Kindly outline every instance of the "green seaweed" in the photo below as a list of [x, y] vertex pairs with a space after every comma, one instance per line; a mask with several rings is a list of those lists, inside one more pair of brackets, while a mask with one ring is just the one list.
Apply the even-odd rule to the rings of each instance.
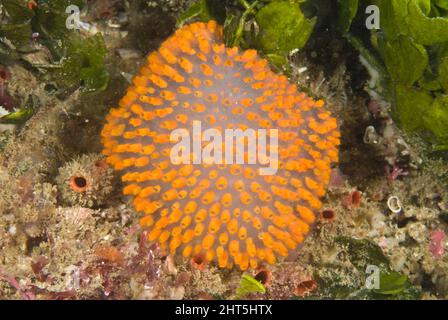
[[429, 17], [430, 0], [378, 0], [376, 2], [382, 14], [382, 30], [388, 40], [393, 40], [401, 35], [410, 36], [418, 43], [425, 45], [431, 45], [448, 41], [448, 34], [446, 31], [448, 27], [448, 20], [440, 17]]
[[397, 272], [392, 272], [388, 273], [381, 273], [380, 278], [380, 289], [372, 289], [377, 293], [385, 295], [396, 295], [401, 293], [405, 290], [408, 280], [406, 276], [401, 274]]
[[[398, 83], [411, 86], [422, 77], [424, 72], [428, 65], [428, 54], [423, 46], [414, 42], [412, 38], [404, 36], [400, 36], [396, 40], [389, 42], [380, 42], [380, 50], [389, 74], [393, 81]], [[408, 67], [412, 65], [412, 68]]]
[[266, 291], [265, 287], [258, 281], [249, 275], [247, 274], [243, 274], [238, 288], [236, 294], [236, 298], [240, 299], [247, 295], [251, 293], [265, 293]]
[[440, 150], [448, 150], [448, 95], [444, 95], [438, 97], [434, 99], [432, 104], [427, 110], [424, 115], [423, 120], [425, 127], [430, 128], [432, 132], [435, 136], [436, 140], [443, 142], [440, 144], [436, 144], [435, 149]]
[[106, 50], [103, 39], [99, 34], [85, 39], [79, 36], [73, 35], [66, 47], [67, 55], [62, 61], [60, 67], [51, 74], [50, 79], [56, 82], [59, 86], [63, 88], [65, 94], [79, 87], [82, 92], [90, 93], [103, 90], [107, 87], [108, 79], [108, 74], [104, 67], [104, 61]]
[[[357, 46], [374, 48], [359, 52], [365, 57], [367, 50], [370, 57], [379, 54], [386, 69], [375, 67], [384, 79], [390, 79], [380, 83], [377, 91], [385, 93], [384, 98], [392, 101], [393, 109], [393, 116], [405, 131], [409, 133], [423, 133], [421, 136], [432, 145], [434, 150], [448, 150], [448, 108], [447, 104], [448, 86], [448, 0], [377, 0], [371, 2], [379, 7], [381, 23], [381, 30], [372, 30], [371, 42]], [[350, 33], [350, 25], [354, 20], [353, 13], [364, 14], [363, 6], [365, 2], [359, 2], [357, 10], [353, 7], [357, 1], [341, 1], [339, 13], [340, 29], [349, 38], [354, 38]]]
[[0, 37], [3, 37], [9, 40], [17, 49], [23, 48], [28, 44], [32, 35], [32, 29], [31, 20], [33, 19], [34, 15], [33, 11], [26, 7], [25, 3], [15, 0], [5, 0], [1, 3], [5, 10], [9, 15], [9, 23], [0, 24]]
[[2, 4], [8, 14], [9, 19], [8, 23], [0, 25], [0, 35], [10, 40], [15, 47], [19, 50], [23, 50], [28, 47], [33, 33], [38, 33], [40, 39], [52, 52], [61, 54], [63, 47], [63, 41], [70, 36], [65, 24], [68, 17], [68, 15], [65, 11], [69, 5], [76, 5], [81, 9], [85, 4], [85, 0], [66, 0], [44, 1], [38, 1], [34, 8], [30, 8], [26, 5], [26, 1], [12, 0], [4, 0]]
[[191, 5], [188, 9], [180, 14], [176, 23], [177, 27], [180, 27], [186, 23], [194, 19], [201, 21], [206, 22], [210, 20], [215, 20], [219, 22], [219, 23], [223, 23], [225, 18], [225, 8], [224, 6], [225, 2], [221, 0], [198, 0]]
[[17, 107], [13, 109], [10, 113], [0, 117], [0, 124], [11, 124], [22, 125], [35, 114], [41, 105], [41, 103], [37, 97], [33, 95], [29, 95], [27, 99]]
[[395, 107], [393, 111], [393, 116], [406, 131], [411, 132], [423, 127], [423, 116], [432, 102], [432, 97], [427, 91], [420, 89], [408, 86], [397, 84], [395, 87]]
[[444, 9], [448, 10], [448, 0], [435, 0], [433, 1], [435, 5], [443, 9]]
[[355, 17], [358, 10], [359, 2], [359, 0], [338, 0], [339, 8], [340, 12], [338, 18], [338, 27], [341, 32], [348, 32], [350, 28], [352, 22]]
[[21, 107], [10, 113], [1, 117], [0, 118], [0, 123], [5, 124], [21, 124], [25, 122], [26, 122], [26, 120], [30, 119], [35, 112], [35, 110], [31, 107]]
[[303, 48], [307, 42], [314, 28], [317, 18], [307, 19], [301, 10], [298, 3], [287, 1], [276, 1], [270, 3], [259, 11], [255, 17], [260, 29], [257, 39], [260, 48], [266, 53], [284, 54], [296, 49]]
[[253, 3], [247, 6], [242, 14], [238, 16], [234, 14], [229, 13], [224, 24], [224, 40], [227, 46], [231, 47], [238, 46], [244, 46], [244, 26], [249, 15], [253, 14], [256, 11], [254, 10], [258, 3], [258, 1], [254, 1]]
[[[0, 36], [9, 40], [14, 47], [2, 50], [10, 56], [20, 60], [20, 53], [36, 49], [31, 46], [31, 41], [36, 41], [48, 48], [51, 54], [52, 64], [46, 67], [50, 70], [45, 79], [52, 81], [58, 86], [60, 93], [68, 94], [79, 88], [85, 93], [91, 93], [104, 90], [108, 82], [108, 76], [104, 64], [106, 50], [104, 42], [99, 34], [88, 36], [82, 35], [78, 30], [66, 28], [66, 22], [70, 14], [66, 12], [67, 6], [74, 5], [81, 9], [85, 4], [86, 0], [71, 0], [37, 1], [37, 5], [32, 8], [28, 8], [25, 1], [13, 0], [5, 0], [1, 3], [8, 14], [8, 23], [0, 25]], [[39, 35], [32, 40], [33, 34]], [[46, 66], [38, 66], [43, 68]]]
[[446, 45], [440, 47], [439, 50], [439, 60], [438, 77], [438, 81], [443, 89], [447, 92], [448, 92], [448, 43], [444, 44]]

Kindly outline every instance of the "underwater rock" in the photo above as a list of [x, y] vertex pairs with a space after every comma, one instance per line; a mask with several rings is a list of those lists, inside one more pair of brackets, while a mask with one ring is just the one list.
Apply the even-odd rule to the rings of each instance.
[[410, 223], [408, 226], [407, 231], [410, 237], [416, 241], [420, 243], [424, 242], [427, 238], [429, 233], [426, 226], [422, 223], [420, 222], [416, 222], [414, 223]]

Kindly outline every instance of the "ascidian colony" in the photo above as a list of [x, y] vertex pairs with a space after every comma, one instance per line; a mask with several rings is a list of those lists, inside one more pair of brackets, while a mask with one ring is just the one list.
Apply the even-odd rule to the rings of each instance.
[[[303, 241], [315, 220], [330, 177], [331, 163], [338, 160], [339, 133], [336, 121], [325, 108], [323, 100], [315, 101], [302, 92], [284, 76], [272, 73], [266, 59], [261, 59], [254, 50], [241, 51], [237, 48], [227, 48], [222, 42], [222, 27], [211, 21], [207, 23], [194, 23], [183, 27], [161, 45], [158, 51], [151, 53], [117, 108], [111, 110], [102, 133], [102, 140], [108, 163], [121, 172], [125, 195], [132, 196], [136, 211], [145, 213], [140, 225], [151, 229], [147, 240], [156, 241], [170, 253], [180, 252], [184, 257], [203, 256], [207, 261], [216, 260], [220, 267], [238, 266], [242, 269], [255, 268], [263, 261], [273, 264], [277, 255], [285, 257]], [[191, 127], [193, 121], [202, 121], [209, 127], [221, 131], [228, 128], [245, 129], [264, 129], [277, 128], [279, 141], [278, 172], [273, 175], [260, 176], [257, 166], [240, 164], [173, 164], [170, 157], [170, 132], [175, 129]]]

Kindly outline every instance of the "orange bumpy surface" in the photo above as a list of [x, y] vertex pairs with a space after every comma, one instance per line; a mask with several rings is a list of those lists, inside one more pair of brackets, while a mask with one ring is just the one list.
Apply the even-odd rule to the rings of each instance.
[[[194, 23], [180, 28], [162, 44], [158, 51], [151, 53], [117, 108], [111, 109], [102, 132], [103, 153], [107, 156], [107, 162], [122, 173], [121, 178], [124, 184], [124, 194], [132, 197], [136, 211], [144, 213], [141, 224], [148, 229], [148, 241], [158, 241], [167, 252], [180, 253], [186, 257], [201, 255], [208, 261], [215, 260], [220, 267], [238, 265], [241, 269], [256, 268], [261, 262], [274, 263], [278, 256], [286, 256], [303, 241], [315, 219], [315, 214], [321, 207], [320, 199], [324, 194], [330, 177], [331, 163], [337, 161], [340, 136], [336, 121], [324, 107], [324, 101], [315, 101], [302, 92], [284, 76], [272, 73], [266, 60], [260, 58], [254, 50], [241, 51], [237, 48], [226, 48], [222, 41], [222, 27], [212, 21], [207, 23]], [[218, 164], [173, 164], [170, 160], [170, 149], [174, 143], [169, 140], [173, 129], [184, 128], [190, 129], [194, 120], [202, 121], [203, 127], [220, 129], [278, 129], [279, 161], [277, 174], [269, 176], [260, 176], [256, 165]]]

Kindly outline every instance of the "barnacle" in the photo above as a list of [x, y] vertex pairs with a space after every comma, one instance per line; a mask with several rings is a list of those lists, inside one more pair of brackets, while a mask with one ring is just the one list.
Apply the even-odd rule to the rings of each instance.
[[73, 175], [73, 176], [70, 177], [69, 182], [70, 187], [74, 192], [81, 193], [86, 192], [88, 187], [88, 183], [85, 177]]
[[104, 161], [100, 155], [96, 154], [87, 154], [76, 158], [69, 162], [59, 169], [59, 174], [56, 179], [61, 198], [65, 203], [72, 205], [78, 205], [92, 207], [103, 205], [108, 198], [112, 190], [113, 178], [113, 171]]
[[272, 274], [270, 270], [266, 268], [260, 268], [256, 274], [255, 273], [254, 279], [258, 281], [263, 285], [266, 287], [267, 286], [271, 283]]
[[357, 208], [361, 205], [362, 201], [362, 194], [360, 191], [356, 190], [355, 190], [351, 192], [342, 199], [342, 203], [345, 208], [349, 209], [353, 209]]
[[295, 294], [299, 297], [304, 297], [312, 292], [317, 289], [317, 282], [313, 279], [309, 279], [311, 280], [307, 280], [300, 283], [295, 290]]
[[335, 220], [336, 218], [336, 214], [334, 210], [330, 209], [324, 209], [326, 210], [322, 210], [322, 212], [320, 214], [320, 219], [325, 222], [331, 222]]
[[201, 253], [195, 254], [193, 255], [191, 259], [191, 264], [193, 267], [194, 268], [198, 270], [203, 270], [205, 267], [207, 263], [206, 256], [203, 252], [199, 252]]
[[[254, 50], [241, 51], [237, 48], [226, 48], [222, 41], [222, 28], [213, 21], [206, 23], [194, 23], [183, 27], [163, 43], [158, 51], [151, 53], [117, 108], [111, 109], [102, 132], [103, 154], [107, 155], [107, 162], [122, 173], [121, 178], [124, 184], [124, 194], [132, 197], [135, 210], [144, 214], [140, 224], [148, 229], [148, 241], [159, 241], [162, 248], [171, 253], [179, 252], [185, 257], [205, 256], [206, 261], [216, 260], [220, 267], [231, 267], [236, 264], [242, 269], [255, 268], [263, 261], [273, 264], [278, 256], [286, 256], [303, 241], [315, 219], [315, 214], [320, 208], [330, 176], [331, 163], [338, 160], [339, 133], [336, 121], [324, 107], [323, 100], [315, 101], [302, 92], [284, 76], [272, 73], [266, 60], [260, 58]], [[170, 151], [174, 143], [170, 138], [170, 132], [180, 128], [191, 128], [194, 121], [201, 121], [205, 126], [222, 131], [226, 129], [278, 129], [278, 169], [275, 175], [259, 175], [260, 164], [209, 163], [179, 164], [171, 162]], [[251, 156], [245, 151], [245, 161]]]

